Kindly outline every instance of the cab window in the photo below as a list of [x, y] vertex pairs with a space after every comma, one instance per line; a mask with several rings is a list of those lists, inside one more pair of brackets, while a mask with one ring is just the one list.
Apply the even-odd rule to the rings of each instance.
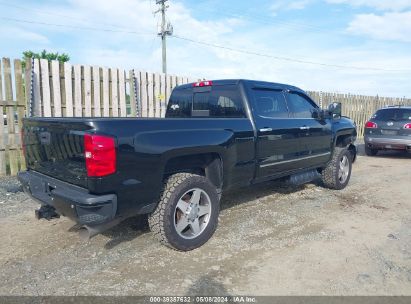
[[317, 107], [310, 99], [302, 94], [293, 92], [288, 92], [290, 93], [286, 93], [287, 99], [287, 103], [290, 111], [290, 115], [295, 118], [312, 118], [312, 114], [313, 112]]
[[176, 89], [178, 90], [173, 90], [173, 91], [169, 100], [168, 106], [167, 109], [167, 117], [176, 117], [180, 118], [189, 117], [191, 116], [192, 96], [192, 90], [188, 89]]
[[201, 92], [195, 92], [193, 95], [193, 100], [192, 117], [204, 117], [227, 118], [238, 118], [245, 117], [245, 113], [242, 99], [239, 93], [238, 87], [235, 85], [224, 85], [220, 86], [213, 86], [211, 91]]
[[282, 91], [277, 90], [263, 89], [254, 89], [253, 92], [254, 98], [254, 102], [256, 114], [262, 117], [271, 118], [285, 118], [289, 117], [287, 105]]
[[242, 118], [246, 117], [243, 101], [239, 89], [237, 85], [217, 85], [212, 87], [208, 90], [197, 92], [191, 88], [187, 89], [180, 89], [174, 90], [171, 96], [167, 110], [167, 117], [202, 117], [225, 118]]
[[210, 92], [209, 91], [207, 92], [198, 92], [194, 93], [193, 98], [193, 102], [192, 111], [191, 115], [194, 117], [208, 117], [210, 116], [210, 112], [209, 99]]
[[217, 86], [213, 87], [211, 92], [209, 101], [211, 114], [212, 118], [213, 117], [240, 118], [245, 117], [245, 112], [243, 104], [243, 100], [240, 94], [239, 89], [237, 85], [224, 85], [222, 86]]

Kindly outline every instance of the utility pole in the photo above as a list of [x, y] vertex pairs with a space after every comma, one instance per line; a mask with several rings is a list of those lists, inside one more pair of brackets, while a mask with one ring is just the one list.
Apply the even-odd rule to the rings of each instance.
[[166, 11], [168, 7], [168, 6], [164, 5], [167, 0], [156, 0], [156, 4], [161, 6], [160, 7], [155, 13], [161, 12], [162, 16], [161, 17], [161, 28], [158, 34], [161, 38], [162, 42], [162, 71], [165, 75], [167, 73], [166, 48], [166, 36], [170, 36], [173, 32], [173, 28], [169, 21], [166, 24]]

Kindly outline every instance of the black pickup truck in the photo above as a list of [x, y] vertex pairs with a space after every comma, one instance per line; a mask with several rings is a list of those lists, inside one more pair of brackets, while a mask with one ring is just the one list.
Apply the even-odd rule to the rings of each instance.
[[61, 215], [71, 218], [87, 230], [81, 230], [90, 237], [111, 227], [126, 218], [140, 214], [148, 214], [150, 227], [162, 243], [179, 250], [191, 250], [204, 244], [214, 233], [218, 220], [220, 198], [223, 191], [279, 178], [287, 178], [295, 184], [310, 182], [319, 176], [325, 186], [334, 189], [343, 189], [350, 179], [352, 164], [356, 157], [356, 127], [352, 120], [341, 116], [341, 104], [334, 103], [326, 110], [322, 110], [300, 88], [282, 84], [245, 80], [219, 80], [194, 83], [176, 87], [171, 94], [165, 118], [26, 118], [23, 122], [23, 145], [28, 170], [19, 173], [18, 177], [26, 192], [43, 205], [36, 213], [39, 218], [50, 218]]

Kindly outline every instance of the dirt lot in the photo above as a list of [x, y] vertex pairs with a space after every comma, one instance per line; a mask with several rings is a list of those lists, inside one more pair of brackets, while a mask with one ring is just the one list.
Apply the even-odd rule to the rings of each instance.
[[70, 231], [73, 223], [64, 218], [52, 221], [35, 221], [33, 210], [37, 205], [21, 192], [15, 178], [0, 179], [0, 295], [189, 295], [193, 294], [258, 295], [411, 295], [411, 157], [405, 154], [387, 153], [376, 157], [359, 156], [354, 166], [351, 182], [344, 191], [331, 191], [312, 184], [292, 189], [281, 183], [268, 183], [223, 196], [219, 228], [214, 237], [202, 248], [186, 253], [175, 252], [158, 244], [147, 229], [144, 219], [132, 218], [113, 229], [86, 242], [80, 240], [76, 232]]

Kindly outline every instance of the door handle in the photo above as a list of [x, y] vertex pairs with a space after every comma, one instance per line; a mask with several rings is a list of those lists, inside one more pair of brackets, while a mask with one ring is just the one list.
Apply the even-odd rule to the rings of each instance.
[[308, 126], [304, 126], [300, 127], [300, 130], [308, 130], [311, 128]]
[[262, 128], [258, 131], [263, 132], [271, 132], [272, 130], [272, 128]]

